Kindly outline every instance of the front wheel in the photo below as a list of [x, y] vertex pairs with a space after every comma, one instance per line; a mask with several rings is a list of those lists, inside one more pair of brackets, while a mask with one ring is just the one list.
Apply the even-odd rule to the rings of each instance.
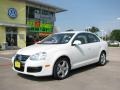
[[68, 60], [66, 59], [68, 58], [61, 58], [57, 60], [54, 66], [53, 71], [53, 77], [56, 79], [61, 80], [66, 78], [67, 77], [68, 77], [70, 70], [70, 64]]
[[103, 51], [100, 56], [98, 64], [102, 66], [104, 66], [105, 65], [107, 61], [106, 59], [106, 55]]

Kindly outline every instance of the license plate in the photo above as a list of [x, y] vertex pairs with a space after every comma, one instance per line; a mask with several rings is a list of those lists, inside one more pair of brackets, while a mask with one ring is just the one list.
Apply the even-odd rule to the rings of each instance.
[[20, 68], [20, 66], [21, 66], [19, 61], [15, 61], [15, 67]]

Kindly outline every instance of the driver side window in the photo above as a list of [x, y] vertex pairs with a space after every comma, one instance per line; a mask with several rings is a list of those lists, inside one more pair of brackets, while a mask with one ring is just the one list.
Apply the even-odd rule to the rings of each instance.
[[81, 41], [81, 44], [86, 44], [87, 42], [87, 38], [85, 33], [81, 33], [79, 34], [75, 37], [74, 41], [77, 40]]

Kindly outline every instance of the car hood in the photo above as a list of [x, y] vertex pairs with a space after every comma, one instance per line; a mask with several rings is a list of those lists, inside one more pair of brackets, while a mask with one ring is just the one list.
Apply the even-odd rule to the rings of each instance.
[[62, 46], [63, 45], [60, 45], [56, 44], [58, 45], [54, 44], [56, 45], [53, 44], [49, 45], [51, 44], [46, 45], [48, 44], [35, 44], [21, 49], [17, 52], [17, 54], [26, 55], [31, 55], [41, 52], [47, 52], [51, 50], [56, 50]]

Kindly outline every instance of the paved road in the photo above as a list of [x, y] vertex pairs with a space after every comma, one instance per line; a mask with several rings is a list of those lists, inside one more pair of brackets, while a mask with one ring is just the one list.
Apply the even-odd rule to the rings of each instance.
[[6, 58], [10, 58], [12, 56], [12, 52], [10, 55], [9, 53], [4, 55], [0, 52], [0, 57], [6, 57], [3, 59], [4, 58], [0, 58], [0, 90], [36, 90], [120, 90], [120, 48], [109, 48], [109, 55], [107, 59], [109, 60], [109, 61], [106, 66], [100, 67], [95, 65], [91, 65], [83, 68], [80, 68], [71, 72], [71, 76], [68, 78], [64, 80], [60, 80], [62, 81], [52, 79], [52, 77], [40, 77], [38, 78], [30, 76], [23, 75], [17, 74], [11, 69], [11, 64], [9, 59]]

